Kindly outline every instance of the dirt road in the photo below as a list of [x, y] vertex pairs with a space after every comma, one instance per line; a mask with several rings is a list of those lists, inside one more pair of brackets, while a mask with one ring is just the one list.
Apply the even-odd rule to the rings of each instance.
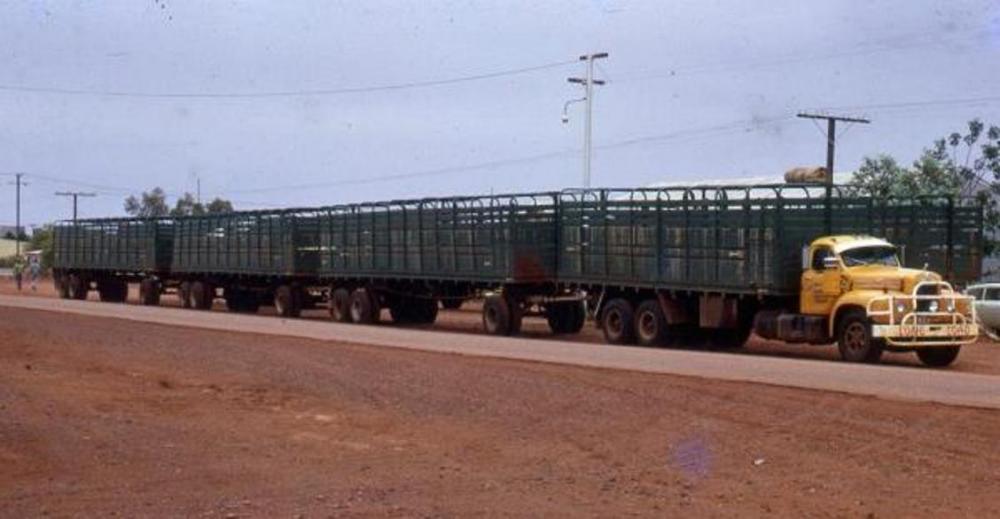
[[[777, 341], [766, 341], [754, 336], [742, 350], [726, 352], [727, 355], [748, 355], [756, 357], [775, 357], [797, 359], [840, 361], [836, 346], [811, 346], [787, 344]], [[963, 349], [958, 361], [949, 368], [949, 372], [958, 372], [1000, 375], [1000, 345], [983, 336], [979, 343]], [[462, 311], [441, 311], [432, 330], [446, 332], [482, 334], [481, 317], [475, 304], [467, 304]], [[543, 318], [526, 318], [521, 336], [537, 340], [551, 340], [598, 344], [604, 344], [600, 331], [590, 323], [580, 333], [573, 336], [553, 336]], [[0, 280], [0, 295], [15, 295], [57, 298], [50, 279], [40, 283], [37, 292], [24, 291], [18, 294], [10, 281]], [[924, 368], [913, 353], [885, 353], [882, 360], [883, 365]], [[329, 317], [325, 310], [304, 311], [303, 319], [329, 322]], [[161, 305], [165, 307], [179, 307], [179, 303], [173, 295], [163, 296]], [[138, 287], [133, 285], [130, 292], [130, 304], [137, 304]], [[273, 309], [266, 307], [260, 310], [260, 315], [273, 315]], [[224, 304], [216, 304], [216, 311], [225, 312]], [[96, 294], [92, 293], [91, 300], [96, 302]]]
[[978, 407], [1000, 408], [1000, 377], [952, 372], [948, 370], [910, 369], [888, 366], [861, 365], [838, 362], [821, 362], [719, 353], [623, 347], [563, 341], [539, 341], [525, 338], [495, 337], [479, 334], [443, 333], [439, 331], [391, 326], [362, 326], [321, 321], [196, 311], [166, 308], [35, 298], [17, 298], [0, 295], [0, 305], [68, 312], [100, 317], [112, 317], [177, 326], [187, 326], [226, 331], [241, 331], [326, 340], [346, 340], [353, 343], [459, 354], [704, 377], [723, 380], [756, 382], [794, 387], [829, 390], [887, 398], [926, 401]]
[[515, 515], [654, 516], [775, 514], [781, 516], [994, 516], [1000, 513], [1000, 413], [930, 404], [904, 403], [832, 393], [677, 377], [427, 353], [305, 340], [171, 327], [111, 319], [3, 308], [0, 319], [0, 515], [9, 517], [86, 515], [220, 517]]

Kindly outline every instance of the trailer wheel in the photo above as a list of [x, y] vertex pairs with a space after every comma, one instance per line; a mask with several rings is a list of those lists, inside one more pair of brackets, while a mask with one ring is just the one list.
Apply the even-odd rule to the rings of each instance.
[[380, 310], [377, 301], [373, 295], [368, 289], [362, 288], [358, 288], [353, 291], [350, 297], [349, 304], [349, 312], [352, 322], [362, 324], [373, 324], [378, 322]]
[[250, 301], [253, 294], [243, 290], [234, 288], [224, 288], [224, 297], [227, 310], [242, 313], [248, 311], [248, 304]]
[[881, 340], [874, 339], [871, 335], [871, 324], [864, 311], [855, 309], [849, 310], [841, 317], [837, 327], [837, 340], [840, 353], [844, 360], [850, 362], [864, 362], [873, 363], [878, 362], [881, 357], [884, 347]]
[[89, 282], [80, 275], [76, 274], [69, 274], [69, 286], [68, 291], [70, 299], [79, 300], [87, 300], [89, 289]]
[[414, 308], [418, 310], [417, 321], [421, 324], [433, 324], [436, 320], [438, 313], [439, 303], [437, 299], [419, 299], [415, 301], [418, 305]]
[[329, 309], [330, 314], [333, 320], [339, 322], [350, 322], [350, 292], [345, 288], [333, 288], [331, 291], [331, 297]]
[[212, 308], [214, 301], [214, 288], [206, 282], [202, 281], [195, 281], [191, 283], [189, 298], [191, 308], [202, 310], [208, 310]]
[[296, 294], [296, 290], [291, 285], [281, 285], [275, 290], [274, 297], [274, 305], [276, 313], [282, 317], [290, 318], [299, 317], [302, 308], [299, 306], [300, 300]]
[[961, 347], [959, 346], [951, 347], [921, 348], [916, 350], [917, 355], [923, 364], [932, 367], [946, 367], [953, 363], [958, 357]]
[[186, 308], [187, 309], [192, 308], [191, 299], [191, 283], [188, 281], [182, 281], [178, 286], [177, 291], [177, 295], [180, 300], [182, 308]]
[[140, 302], [142, 305], [153, 306], [159, 305], [161, 293], [159, 282], [152, 278], [145, 278], [140, 282], [139, 293]]
[[487, 333], [493, 335], [510, 335], [512, 326], [512, 311], [507, 299], [501, 295], [494, 294], [486, 298], [483, 305], [482, 316], [484, 328]]
[[664, 346], [667, 342], [668, 336], [666, 319], [660, 306], [659, 301], [651, 299], [641, 303], [635, 313], [634, 321], [635, 335], [638, 344], [644, 346]]
[[54, 278], [55, 287], [61, 299], [67, 299], [70, 297], [69, 286], [69, 282], [65, 274], [56, 274]]
[[634, 331], [634, 313], [631, 303], [624, 299], [617, 298], [608, 302], [601, 313], [601, 319], [602, 331], [606, 341], [611, 344], [630, 344], [634, 342], [635, 338]]

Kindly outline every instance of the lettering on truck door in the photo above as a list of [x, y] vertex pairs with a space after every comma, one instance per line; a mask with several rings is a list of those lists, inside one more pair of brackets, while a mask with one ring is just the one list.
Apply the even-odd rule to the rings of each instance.
[[825, 315], [829, 313], [841, 292], [840, 285], [841, 274], [839, 268], [826, 268], [825, 264], [826, 258], [836, 258], [835, 254], [829, 246], [818, 246], [811, 253], [810, 268], [803, 273], [801, 280], [802, 287], [801, 300], [801, 312], [806, 314]]

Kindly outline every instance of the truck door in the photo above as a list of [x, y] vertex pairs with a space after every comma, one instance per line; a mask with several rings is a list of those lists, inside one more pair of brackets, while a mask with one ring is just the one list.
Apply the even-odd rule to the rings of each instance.
[[841, 274], [839, 266], [827, 268], [827, 258], [837, 258], [831, 247], [819, 246], [811, 251], [811, 260], [808, 269], [803, 272], [801, 279], [800, 310], [803, 314], [828, 315], [836, 301], [841, 294]]

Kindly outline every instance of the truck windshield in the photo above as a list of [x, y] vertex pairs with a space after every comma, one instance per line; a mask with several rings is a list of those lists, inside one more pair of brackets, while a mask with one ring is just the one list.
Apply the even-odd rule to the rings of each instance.
[[878, 265], [893, 266], [899, 266], [895, 248], [888, 246], [868, 246], [849, 249], [840, 253], [843, 261], [846, 266]]

